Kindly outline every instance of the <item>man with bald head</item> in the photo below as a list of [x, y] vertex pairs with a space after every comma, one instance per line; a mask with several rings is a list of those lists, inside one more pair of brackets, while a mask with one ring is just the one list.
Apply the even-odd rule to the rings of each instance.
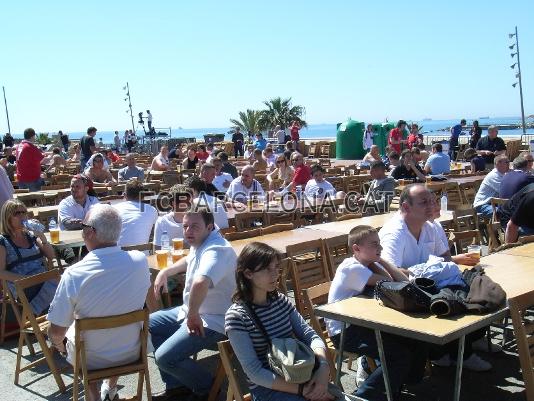
[[134, 178], [140, 181], [144, 181], [144, 170], [136, 165], [136, 153], [128, 153], [124, 158], [127, 166], [119, 170], [118, 175], [118, 181], [127, 181]]
[[254, 179], [255, 173], [254, 169], [251, 165], [247, 165], [241, 170], [241, 175], [233, 180], [228, 188], [227, 193], [227, 197], [232, 200], [240, 202], [244, 202], [252, 196], [264, 196], [264, 191], [261, 185], [258, 181]]

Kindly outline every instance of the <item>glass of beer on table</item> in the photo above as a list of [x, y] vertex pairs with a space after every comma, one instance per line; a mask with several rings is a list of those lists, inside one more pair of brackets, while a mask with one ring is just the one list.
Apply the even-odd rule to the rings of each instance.
[[60, 232], [59, 228], [49, 229], [50, 237], [50, 242], [53, 244], [58, 244], [60, 241], [59, 236], [60, 238], [59, 230]]
[[481, 254], [481, 246], [479, 245], [469, 245], [467, 248], [467, 255], [477, 260], [477, 264], [480, 260]]
[[155, 251], [157, 260], [157, 265], [160, 270], [165, 269], [167, 266], [168, 254], [168, 250], [161, 249]]
[[425, 176], [425, 181], [427, 184], [432, 182], [432, 177], [429, 173], [429, 175]]
[[172, 239], [173, 249], [175, 250], [179, 250], [183, 249], [183, 238], [174, 238]]
[[179, 249], [181, 250], [174, 250], [171, 252], [172, 262], [173, 264], [180, 260], [184, 255], [184, 253], [183, 249]]

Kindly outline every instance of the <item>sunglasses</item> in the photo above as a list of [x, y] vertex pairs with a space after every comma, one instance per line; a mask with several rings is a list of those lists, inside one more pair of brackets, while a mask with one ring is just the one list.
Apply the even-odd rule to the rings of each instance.
[[277, 163], [275, 164], [280, 164], [285, 163], [285, 160], [280, 160], [275, 162]]
[[82, 228], [89, 228], [95, 230], [95, 228], [93, 226], [85, 224], [86, 223], [81, 223]]

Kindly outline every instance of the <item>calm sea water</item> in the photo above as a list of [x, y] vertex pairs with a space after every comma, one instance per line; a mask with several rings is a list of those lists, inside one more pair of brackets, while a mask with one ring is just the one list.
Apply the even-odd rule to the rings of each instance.
[[[336, 138], [336, 124], [313, 124], [301, 130], [300, 135], [302, 139]], [[418, 123], [422, 131], [426, 135], [446, 135], [448, 132], [440, 131], [459, 123], [460, 119], [455, 120], [429, 120], [423, 121], [411, 120], [407, 120], [408, 123]], [[172, 129], [171, 138], [181, 137], [203, 139], [203, 135], [209, 133], [216, 133], [227, 134], [229, 127], [221, 128], [202, 128], [180, 129]], [[520, 123], [520, 118], [515, 117], [507, 117], [503, 118], [479, 119], [481, 125], [497, 124], [501, 125], [508, 124], [516, 124]], [[114, 131], [98, 131], [96, 137], [97, 141], [100, 137], [105, 144], [109, 144], [113, 143]], [[521, 136], [523, 130], [518, 129], [514, 130], [500, 130], [499, 136]], [[74, 139], [80, 139], [86, 132], [68, 132], [69, 138]], [[534, 134], [534, 129], [527, 129], [527, 133]], [[144, 135], [143, 130], [138, 130], [137, 135]], [[124, 131], [119, 131], [119, 135], [122, 139]], [[467, 120], [469, 126], [473, 120]], [[226, 135], [226, 139], [230, 140], [230, 135]], [[23, 135], [13, 135], [19, 138]], [[369, 122], [375, 123], [373, 120]]]

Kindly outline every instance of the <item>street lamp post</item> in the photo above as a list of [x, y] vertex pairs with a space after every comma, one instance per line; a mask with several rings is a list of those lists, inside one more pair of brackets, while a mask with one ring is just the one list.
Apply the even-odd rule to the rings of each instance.
[[8, 110], [6, 98], [5, 92], [5, 88], [3, 86], [3, 92], [5, 107], [6, 116], [8, 128], [8, 132], [11, 134], [10, 128], [10, 124]]
[[124, 99], [126, 101], [127, 99], [128, 103], [131, 120], [132, 126], [132, 131], [135, 135], [136, 130], [134, 124], [133, 114], [131, 100], [130, 93], [129, 84], [127, 81], [127, 85], [122, 89], [127, 91], [126, 96], [128, 97]]
[[516, 82], [512, 85], [515, 89], [515, 85], [519, 84], [520, 98], [522, 125], [523, 134], [526, 134], [526, 127], [524, 109], [523, 97], [522, 84], [522, 80], [520, 62], [519, 46], [517, 26], [515, 28], [515, 33], [509, 34], [510, 39], [515, 36], [515, 44], [510, 45], [509, 47], [512, 51], [515, 45], [516, 52], [511, 54], [512, 59], [515, 55], [518, 61], [511, 66], [512, 70], [517, 64], [517, 69], [516, 78], [518, 78], [518, 82]]

